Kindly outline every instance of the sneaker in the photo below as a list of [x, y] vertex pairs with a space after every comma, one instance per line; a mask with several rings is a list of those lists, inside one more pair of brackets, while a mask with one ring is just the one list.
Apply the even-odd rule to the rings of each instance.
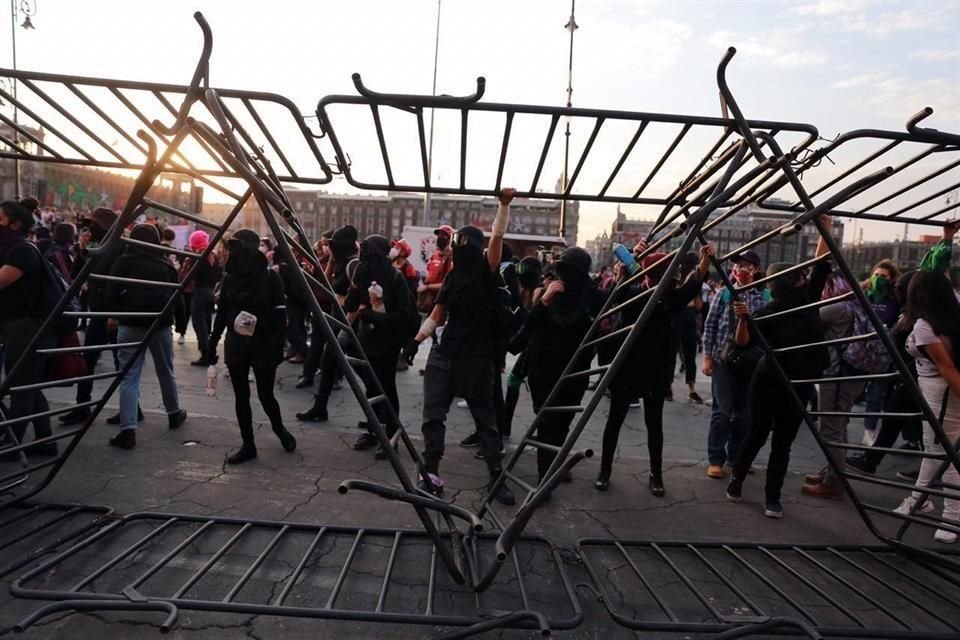
[[301, 389], [313, 387], [315, 379], [301, 376], [298, 379], [295, 385], [295, 389]]
[[177, 340], [177, 344], [180, 345], [184, 345], [185, 343], [185, 338], [184, 334], [179, 334]]
[[[911, 495], [904, 499], [898, 507], [893, 512], [900, 515], [908, 515], [911, 511], [918, 500]], [[935, 507], [929, 497], [917, 511], [919, 513], [930, 513], [934, 511]]]
[[631, 402], [629, 406], [630, 409], [638, 409], [642, 408], [643, 404], [642, 401], [639, 400], [635, 402]]
[[[497, 502], [506, 506], [512, 506], [516, 504], [516, 498], [505, 482], [500, 485], [500, 486], [494, 498]], [[491, 478], [487, 486], [487, 492], [489, 492], [496, 479]]]
[[743, 481], [733, 477], [726, 490], [726, 496], [727, 500], [736, 503], [742, 502], [742, 489]]
[[764, 516], [775, 519], [782, 519], [784, 514], [782, 504], [778, 501], [767, 501], [764, 508]]
[[852, 456], [846, 460], [846, 467], [853, 472], [858, 474], [871, 476], [875, 474], [875, 467], [869, 464], [864, 456], [858, 455], [856, 456]]
[[295, 438], [286, 428], [280, 427], [279, 429], [275, 429], [274, 432], [277, 436], [283, 448], [287, 453], [296, 451], [297, 442]]
[[704, 404], [704, 400], [702, 398], [698, 393], [694, 392], [690, 392], [688, 395], [688, 399], [691, 403], [700, 405]]
[[226, 458], [226, 463], [232, 465], [239, 464], [257, 458], [257, 449], [253, 446], [248, 446], [244, 445], [236, 452]]
[[922, 443], [915, 441], [907, 441], [899, 447], [899, 449], [909, 451], [922, 451]]
[[[119, 413], [117, 413], [106, 420], [107, 425], [121, 425], [121, 417]], [[144, 421], [144, 415], [140, 407], [138, 407], [137, 419], [138, 423]]]
[[135, 429], [123, 429], [112, 437], [110, 438], [109, 443], [112, 446], [129, 450], [135, 448], [136, 444], [136, 433]]
[[296, 413], [295, 416], [299, 421], [316, 422], [324, 422], [328, 420], [327, 410], [323, 408], [312, 407], [306, 411]]
[[832, 482], [822, 481], [816, 484], [805, 484], [802, 488], [802, 494], [814, 497], [837, 499], [843, 498], [843, 490], [841, 486]]
[[706, 473], [708, 477], [715, 479], [723, 479], [726, 475], [723, 465], [714, 465], [712, 464], [708, 466]]
[[601, 472], [596, 479], [594, 484], [594, 488], [598, 491], [604, 492], [609, 489], [610, 481], [610, 475], [605, 473]]
[[420, 490], [435, 496], [440, 496], [443, 492], [444, 482], [440, 477], [430, 472], [428, 481], [421, 477], [418, 481], [417, 486]]
[[187, 414], [186, 410], [181, 409], [177, 412], [172, 414], [168, 414], [168, 428], [172, 430], [178, 429], [179, 427], [183, 425], [187, 418]]
[[460, 446], [465, 448], [469, 448], [478, 447], [480, 444], [480, 437], [479, 433], [475, 431], [465, 438], [460, 442]]
[[825, 476], [825, 469], [813, 474], [809, 474], [804, 476], [804, 485], [817, 485], [821, 484], [824, 480]]
[[76, 408], [58, 417], [59, 422], [64, 426], [66, 426], [83, 423], [90, 415], [90, 410], [85, 407], [83, 408]]
[[918, 477], [918, 468], [917, 470], [907, 471], [903, 471], [897, 472], [896, 476], [898, 479], [905, 480], [911, 482], [916, 482]]
[[461, 400], [457, 402], [456, 406], [461, 409], [465, 409], [468, 408], [468, 404], [466, 400]]
[[876, 440], [877, 435], [876, 430], [865, 429], [863, 435], [862, 439], [862, 443], [864, 446], [871, 447], [873, 446]]
[[299, 354], [295, 354], [287, 359], [287, 362], [293, 364], [302, 364], [305, 360], [304, 356]]
[[[498, 455], [502, 457], [507, 452], [501, 440], [501, 446]], [[474, 454], [474, 458], [479, 459], [485, 459], [480, 450], [478, 449]]]
[[377, 437], [370, 433], [362, 433], [353, 446], [354, 450], [361, 451], [371, 448], [379, 444]]
[[957, 534], [953, 532], [941, 529], [937, 529], [934, 535], [934, 540], [941, 543], [948, 544], [952, 544], [956, 542], [958, 538]]

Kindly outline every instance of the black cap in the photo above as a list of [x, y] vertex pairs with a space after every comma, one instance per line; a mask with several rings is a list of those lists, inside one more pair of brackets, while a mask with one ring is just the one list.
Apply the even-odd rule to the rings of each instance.
[[761, 267], [761, 259], [757, 253], [749, 249], [741, 252], [731, 258], [732, 262], [743, 261], [751, 263], [758, 268]]
[[485, 238], [483, 232], [477, 227], [470, 225], [465, 225], [457, 230], [456, 234], [468, 238], [469, 242], [478, 248], [483, 249], [485, 242]]
[[149, 224], [137, 224], [130, 233], [130, 238], [142, 242], [159, 245], [161, 243], [161, 239], [159, 231], [155, 225]]
[[335, 230], [331, 237], [331, 243], [343, 246], [352, 246], [358, 241], [358, 233], [356, 228], [351, 225], [345, 225]]
[[376, 234], [370, 234], [361, 242], [361, 253], [364, 257], [371, 255], [387, 256], [390, 249], [390, 243], [389, 239], [382, 235]]
[[227, 244], [232, 251], [241, 248], [251, 249], [255, 251], [259, 250], [260, 242], [260, 236], [253, 229], [240, 229], [232, 235]]
[[584, 274], [588, 274], [592, 261], [590, 255], [587, 251], [579, 247], [569, 247], [561, 253], [557, 260], [558, 263], [567, 264], [575, 267]]

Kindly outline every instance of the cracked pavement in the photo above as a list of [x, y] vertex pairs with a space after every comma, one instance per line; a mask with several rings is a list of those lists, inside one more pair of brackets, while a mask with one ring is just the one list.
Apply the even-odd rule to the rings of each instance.
[[[196, 345], [176, 345], [178, 386], [190, 418], [178, 431], [168, 431], [151, 366], [145, 367], [142, 406], [147, 418], [139, 430], [137, 448], [128, 452], [105, 446], [115, 429], [104, 424], [117, 405], [115, 396], [56, 478], [40, 496], [41, 500], [113, 506], [120, 515], [144, 511], [293, 521], [306, 524], [421, 529], [411, 507], [355, 490], [341, 496], [336, 489], [343, 479], [356, 478], [398, 485], [390, 465], [351, 448], [362, 413], [346, 387], [332, 394], [329, 423], [298, 423], [293, 415], [311, 404], [310, 390], [293, 389], [300, 367], [282, 364], [276, 390], [288, 427], [299, 442], [295, 454], [283, 452], [255, 398], [253, 403], [259, 458], [232, 468], [223, 458], [239, 444], [229, 380], [221, 378], [216, 398], [203, 394], [205, 370], [188, 366]], [[746, 481], [742, 505], [725, 501], [725, 483], [705, 476], [706, 435], [710, 404], [667, 403], [665, 413], [665, 498], [653, 498], [646, 489], [648, 466], [642, 409], [629, 412], [608, 493], [597, 493], [592, 486], [600, 456], [583, 461], [573, 470], [574, 482], [561, 484], [528, 525], [526, 534], [544, 536], [562, 549], [573, 549], [580, 538], [616, 536], [621, 539], [855, 544], [875, 542], [849, 501], [819, 500], [800, 495], [802, 477], [825, 464], [812, 436], [803, 428], [794, 447], [784, 494], [785, 519], [776, 521], [762, 517], [763, 471], [766, 448], [757, 459], [758, 471]], [[430, 638], [441, 628], [401, 624], [379, 624], [182, 610], [172, 638]], [[24, 639], [157, 638], [161, 613], [87, 613], [52, 616], [26, 631]], [[448, 501], [474, 509], [486, 482], [484, 464], [456, 444], [473, 430], [469, 411], [452, 406], [448, 417], [447, 454], [441, 466]], [[399, 553], [388, 595], [391, 611], [424, 611], [430, 546], [417, 537]], [[340, 535], [319, 545], [285, 604], [323, 606], [351, 542]], [[278, 544], [237, 596], [240, 601], [274, 602], [313, 534], [297, 533]], [[346, 578], [337, 606], [375, 606], [392, 540], [379, 538], [361, 547]], [[531, 605], [557, 618], [569, 614], [549, 552], [527, 545], [516, 554]], [[266, 529], [243, 539], [187, 595], [219, 600], [254, 560], [277, 530]], [[578, 629], [554, 632], [558, 638], [631, 638], [684, 637], [632, 632], [617, 625], [586, 588], [578, 588], [585, 619]], [[209, 560], [220, 544], [195, 541], [183, 561], [164, 568], [141, 585], [151, 593], [172, 592], [184, 579], [185, 572]], [[413, 368], [397, 374], [402, 416], [417, 444], [422, 397], [422, 353]], [[478, 599], [483, 609], [520, 609], [515, 564], [508, 558], [494, 587]], [[94, 584], [113, 587], [145, 570], [171, 542], [158, 541], [137, 551]], [[434, 609], [474, 615], [477, 597], [454, 586], [439, 563]], [[61, 586], [110, 559], [103, 549], [36, 579]], [[15, 576], [7, 576], [0, 587], [0, 627], [6, 627], [43, 603], [12, 598], [7, 587]], [[608, 402], [602, 401], [577, 447], [598, 450]], [[523, 390], [514, 423], [514, 442], [533, 417], [528, 394]], [[572, 585], [590, 582], [588, 574], [572, 553], [562, 553]], [[901, 497], [865, 484], [863, 494], [876, 504], [890, 505]], [[521, 477], [535, 481], [534, 455], [525, 455], [518, 466]], [[484, 633], [481, 638], [531, 638], [532, 631]], [[51, 405], [67, 400], [72, 389], [50, 392]], [[679, 375], [674, 384], [675, 398], [686, 398], [686, 388]], [[26, 547], [0, 550], [0, 567], [9, 564], [9, 554]], [[697, 391], [709, 401], [709, 383], [700, 379]], [[492, 561], [492, 545], [484, 545], [483, 564]], [[187, 538], [185, 529], [169, 537], [178, 542]], [[888, 463], [881, 471], [891, 477], [897, 468]], [[931, 534], [917, 531], [915, 539], [925, 543]], [[124, 549], [118, 535], [109, 548]], [[624, 611], [634, 610], [627, 596]]]

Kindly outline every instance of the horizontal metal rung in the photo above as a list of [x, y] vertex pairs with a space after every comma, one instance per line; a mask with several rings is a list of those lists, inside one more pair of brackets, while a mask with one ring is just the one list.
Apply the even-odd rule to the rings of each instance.
[[885, 380], [900, 377], [899, 371], [881, 374], [869, 374], [849, 376], [844, 376], [821, 378], [805, 379], [789, 380], [793, 384], [826, 384], [848, 382], [870, 381]]
[[9, 388], [9, 392], [14, 393], [56, 387], [64, 387], [86, 381], [94, 381], [116, 377], [120, 373], [117, 371], [88, 375], [52, 381], [43, 382]]
[[156, 287], [176, 289], [180, 287], [180, 283], [176, 283], [130, 278], [101, 274], [90, 274], [89, 278], [93, 280], [122, 283], [143, 286], [152, 286]]
[[99, 317], [120, 319], [123, 318], [151, 318], [160, 316], [162, 312], [123, 312], [101, 311], [80, 311], [78, 312], [63, 312], [63, 317]]
[[327, 322], [332, 326], [338, 329], [342, 330], [346, 330], [350, 328], [347, 324], [327, 313], [324, 313], [323, 315]]
[[933, 526], [960, 533], [960, 524], [955, 520], [950, 520], [928, 513], [926, 514], [919, 512], [912, 514], [896, 514], [892, 508], [886, 508], [866, 503], [862, 503], [863, 508], [870, 511], [928, 526]]
[[915, 491], [933, 496], [952, 498], [956, 497], [957, 493], [929, 487], [918, 486], [912, 483], [899, 482], [856, 473], [848, 471], [845, 471], [840, 474], [850, 480], [909, 491]]
[[345, 355], [344, 357], [349, 364], [353, 366], [358, 366], [369, 367], [369, 362], [365, 359], [353, 357], [354, 356]]
[[606, 341], [623, 335], [628, 333], [632, 330], [633, 326], [631, 325], [616, 330], [585, 343], [581, 346], [581, 350], [592, 347]]
[[367, 397], [367, 402], [371, 405], [373, 405], [387, 400], [387, 397], [382, 394], [368, 398]]
[[149, 242], [142, 241], [127, 237], [121, 237], [121, 242], [135, 246], [138, 246], [151, 251], [176, 255], [196, 259], [200, 258], [202, 254], [189, 251], [177, 249], [164, 245], [160, 245]]
[[607, 310], [600, 315], [598, 319], [603, 319], [615, 314], [629, 306], [639, 301], [644, 299], [650, 295], [655, 291], [655, 288], [649, 288], [635, 295], [626, 301], [615, 306]]
[[585, 407], [578, 405], [571, 405], [569, 406], [552, 406], [542, 407], [539, 412], [542, 413], [546, 412], [549, 413], [577, 413], [585, 411]]
[[882, 453], [888, 455], [895, 455], [907, 457], [921, 458], [939, 460], [947, 460], [946, 454], [936, 454], [923, 451], [879, 447], [860, 444], [833, 442], [827, 441], [825, 445], [832, 448], [873, 453]]
[[48, 417], [71, 411], [75, 409], [82, 408], [92, 407], [99, 404], [101, 400], [97, 400], [69, 405], [64, 407], [35, 414], [0, 421], [0, 428], [26, 422], [30, 422], [37, 419]]
[[875, 332], [854, 336], [811, 343], [780, 348], [772, 349], [773, 353], [785, 353], [826, 346], [826, 347], [847, 344], [856, 342], [872, 340], [879, 335]]
[[[609, 365], [603, 365], [595, 368], [572, 372], [568, 374], [561, 376], [560, 381], [583, 377], [588, 377], [598, 373], [604, 373], [609, 369]], [[573, 356], [574, 360], [577, 356], [576, 354]]]
[[37, 354], [49, 355], [79, 352], [84, 352], [107, 351], [118, 350], [126, 348], [138, 348], [142, 342], [126, 342], [113, 344], [70, 347], [62, 347], [36, 350]]
[[157, 202], [147, 198], [143, 198], [143, 203], [150, 207], [193, 222], [199, 225], [217, 230], [221, 229], [219, 225], [196, 214], [185, 212], [174, 207]]
[[792, 308], [779, 312], [754, 318], [754, 322], [765, 322], [810, 310], [816, 309], [834, 304], [854, 298], [855, 294], [852, 292], [848, 292], [835, 297]]
[[758, 287], [789, 274], [802, 271], [818, 263], [831, 258], [831, 254], [829, 253], [823, 255], [792, 266], [780, 271], [775, 274], [756, 279], [749, 284], [735, 287], [737, 293]]
[[514, 474], [510, 471], [504, 471], [505, 476], [529, 493], [535, 492], [536, 488]]
[[873, 412], [852, 412], [828, 411], [818, 412], [809, 412], [809, 415], [819, 417], [840, 417], [863, 418], [887, 418], [902, 419], [923, 418], [923, 413], [895, 413]]
[[528, 445], [535, 448], [553, 452], [555, 453], [559, 453], [560, 447], [550, 444], [528, 438], [525, 438], [521, 444]]

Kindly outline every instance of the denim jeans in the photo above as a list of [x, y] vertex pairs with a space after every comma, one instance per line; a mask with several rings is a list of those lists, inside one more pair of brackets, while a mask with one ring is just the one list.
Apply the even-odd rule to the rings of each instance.
[[[173, 346], [172, 331], [170, 327], [161, 327], [150, 337], [147, 345], [152, 357], [165, 409], [168, 414], [174, 414], [180, 411], [180, 407], [176, 379], [173, 366]], [[144, 361], [144, 354], [140, 354], [135, 360], [119, 385], [120, 416], [122, 429], [136, 429], [138, 424], [137, 415], [140, 396], [140, 382]], [[121, 325], [118, 330], [118, 339], [121, 343], [142, 341], [147, 333], [147, 328]], [[134, 356], [135, 348], [119, 349], [120, 367], [124, 367]]]
[[[865, 411], [874, 413], [883, 411], [884, 405], [890, 390], [890, 381], [875, 381], [867, 383], [866, 390], [866, 396]], [[872, 416], [865, 419], [864, 424], [866, 430], [875, 431], [879, 422], [879, 417]]]
[[741, 419], [746, 410], [747, 392], [749, 381], [737, 375], [726, 365], [714, 360], [712, 379], [712, 412], [710, 420], [707, 445], [709, 465], [722, 465], [726, 462], [736, 462], [739, 447], [743, 437], [743, 427]]

